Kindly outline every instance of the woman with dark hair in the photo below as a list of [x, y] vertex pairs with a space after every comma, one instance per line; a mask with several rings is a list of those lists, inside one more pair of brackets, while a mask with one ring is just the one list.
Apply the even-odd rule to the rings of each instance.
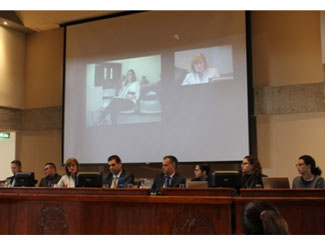
[[299, 157], [298, 162], [296, 165], [298, 172], [301, 176], [297, 176], [293, 181], [292, 187], [295, 188], [324, 188], [324, 179], [320, 176], [321, 174], [321, 170], [316, 165], [315, 161], [311, 156], [307, 155], [302, 155], [304, 156]]
[[102, 113], [100, 117], [100, 123], [103, 122], [105, 123], [106, 117], [109, 113], [111, 116], [111, 120], [112, 124], [117, 124], [117, 115], [122, 111], [127, 111], [135, 109], [135, 107], [140, 95], [140, 83], [136, 78], [135, 72], [133, 69], [129, 69], [126, 75], [126, 80], [124, 84], [122, 84], [122, 88], [119, 91], [117, 96], [113, 98], [109, 104]]
[[79, 164], [76, 158], [70, 158], [66, 160], [65, 167], [66, 175], [62, 176], [60, 180], [54, 187], [75, 187], [75, 177], [79, 170]]
[[245, 207], [243, 212], [242, 221], [242, 227], [245, 234], [252, 235], [284, 235], [288, 234], [288, 228], [286, 220], [281, 216], [278, 210], [275, 206], [268, 202], [263, 200], [256, 200], [248, 203]]
[[262, 175], [262, 168], [260, 163], [257, 157], [250, 155], [247, 156], [245, 156], [243, 160], [241, 165], [242, 175], [242, 188], [263, 188], [262, 177], [266, 175]]

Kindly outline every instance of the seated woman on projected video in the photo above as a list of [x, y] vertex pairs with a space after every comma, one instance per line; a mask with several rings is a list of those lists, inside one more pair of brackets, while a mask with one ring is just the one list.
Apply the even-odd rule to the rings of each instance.
[[250, 155], [249, 155], [245, 157], [244, 158], [241, 165], [242, 177], [242, 188], [263, 188], [262, 177], [266, 176], [262, 174], [262, 168], [260, 163], [257, 157]]
[[101, 115], [100, 121], [105, 123], [106, 117], [109, 113], [111, 116], [111, 120], [112, 124], [117, 124], [117, 116], [119, 112], [133, 110], [135, 107], [136, 103], [139, 98], [140, 92], [140, 85], [139, 81], [137, 81], [136, 77], [135, 72], [133, 69], [129, 69], [126, 75], [126, 80], [124, 84], [122, 84], [122, 88], [119, 91], [117, 96], [113, 98], [112, 99], [110, 103], [104, 110]]
[[186, 76], [182, 84], [182, 86], [189, 85], [200, 84], [212, 82], [214, 78], [217, 78], [221, 76], [218, 73], [216, 68], [209, 68], [207, 62], [207, 61], [204, 55], [200, 53], [197, 54], [196, 54], [192, 57], [191, 68], [192, 72], [186, 75]]

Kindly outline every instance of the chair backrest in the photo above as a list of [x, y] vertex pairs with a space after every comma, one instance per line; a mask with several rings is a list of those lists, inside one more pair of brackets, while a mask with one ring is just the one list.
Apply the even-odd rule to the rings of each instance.
[[262, 180], [264, 188], [290, 188], [289, 181], [287, 177], [262, 177]]

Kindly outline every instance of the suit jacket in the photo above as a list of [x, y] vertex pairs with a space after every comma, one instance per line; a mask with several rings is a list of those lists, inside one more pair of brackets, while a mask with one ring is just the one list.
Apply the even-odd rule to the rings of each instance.
[[[134, 174], [129, 172], [127, 172], [124, 170], [122, 170], [122, 172], [120, 176], [120, 178], [124, 178], [124, 182], [123, 187], [127, 187], [128, 185], [129, 184], [133, 184], [134, 182]], [[110, 172], [107, 173], [103, 175], [103, 180], [102, 184], [108, 184], [110, 188], [113, 180], [113, 174]]]
[[61, 178], [61, 176], [57, 174], [56, 174], [52, 177], [46, 177], [42, 178], [40, 182], [39, 187], [51, 187], [55, 185], [53, 184], [57, 184]]
[[[165, 174], [163, 173], [161, 173], [157, 175], [156, 176], [153, 183], [151, 190], [155, 192], [159, 190], [159, 189], [163, 187], [165, 180]], [[170, 187], [179, 187], [180, 184], [186, 184], [186, 179], [178, 173], [176, 172], [172, 178], [171, 182]]]

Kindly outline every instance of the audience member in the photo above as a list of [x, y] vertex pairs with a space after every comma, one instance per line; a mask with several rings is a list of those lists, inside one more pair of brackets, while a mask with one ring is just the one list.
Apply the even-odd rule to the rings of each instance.
[[165, 187], [178, 187], [182, 184], [186, 185], [186, 179], [179, 174], [176, 170], [178, 162], [177, 158], [174, 156], [169, 155], [164, 157], [162, 165], [162, 170], [163, 172], [157, 175], [156, 176], [153, 183], [152, 188], [151, 188], [153, 192], [157, 192], [160, 188]]
[[248, 235], [284, 235], [289, 234], [287, 223], [285, 219], [281, 216], [278, 210], [275, 206], [268, 202], [263, 200], [256, 200], [248, 203], [245, 207], [243, 212], [242, 221], [242, 225], [244, 233]]
[[316, 165], [315, 161], [311, 156], [307, 155], [302, 155], [304, 156], [299, 157], [298, 162], [296, 165], [298, 172], [301, 176], [297, 176], [293, 181], [292, 187], [295, 188], [324, 188], [324, 178], [321, 177], [321, 170]]
[[242, 188], [261, 188], [263, 187], [262, 178], [264, 176], [266, 176], [262, 174], [262, 168], [260, 163], [257, 157], [250, 155], [249, 155], [245, 157], [244, 158], [241, 165], [242, 175]]
[[134, 177], [133, 173], [127, 172], [126, 171], [122, 169], [122, 162], [119, 156], [115, 155], [113, 155], [108, 158], [108, 162], [109, 170], [110, 172], [103, 175], [103, 184], [107, 184], [109, 188], [123, 188], [127, 187], [132, 184], [133, 186], [134, 181]]
[[7, 178], [6, 181], [7, 183], [8, 181], [8, 186], [14, 186], [15, 184], [15, 174], [18, 172], [22, 172], [22, 165], [21, 161], [17, 160], [15, 160], [11, 162], [11, 170], [13, 174], [13, 176]]
[[43, 169], [45, 177], [41, 179], [39, 186], [40, 187], [52, 187], [56, 184], [58, 183], [61, 178], [61, 176], [57, 174], [56, 170], [56, 166], [54, 163], [50, 162], [44, 164], [44, 169]]
[[66, 160], [65, 167], [66, 175], [62, 176], [58, 183], [55, 185], [53, 186], [56, 187], [75, 187], [75, 177], [79, 170], [79, 164], [76, 158], [70, 158]]
[[196, 178], [192, 178], [191, 181], [209, 181], [210, 167], [208, 164], [199, 164], [201, 163], [195, 165], [194, 173], [195, 177]]

